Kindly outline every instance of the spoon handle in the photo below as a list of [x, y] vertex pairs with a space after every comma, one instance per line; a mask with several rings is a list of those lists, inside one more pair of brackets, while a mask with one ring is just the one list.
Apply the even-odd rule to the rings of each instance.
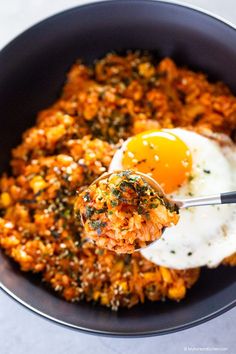
[[232, 192], [230, 192], [213, 195], [201, 197], [192, 198], [179, 201], [175, 201], [175, 202], [179, 208], [185, 208], [198, 206], [223, 204], [227, 204], [236, 203], [236, 191]]
[[222, 193], [220, 194], [221, 200], [221, 204], [227, 204], [236, 203], [236, 191], [232, 192]]

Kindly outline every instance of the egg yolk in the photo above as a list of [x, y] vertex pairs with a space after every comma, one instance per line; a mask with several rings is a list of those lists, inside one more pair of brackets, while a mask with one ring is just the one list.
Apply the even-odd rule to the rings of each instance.
[[190, 174], [192, 166], [192, 160], [190, 152], [187, 145], [177, 136], [174, 133], [163, 130], [150, 130], [132, 137], [128, 141], [123, 154], [122, 164], [124, 169], [130, 169], [139, 171], [148, 174], [156, 180], [162, 187], [165, 193], [171, 193], [180, 187], [188, 178]]

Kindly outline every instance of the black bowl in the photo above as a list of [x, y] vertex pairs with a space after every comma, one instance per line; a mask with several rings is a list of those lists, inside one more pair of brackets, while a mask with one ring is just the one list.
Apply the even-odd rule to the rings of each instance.
[[[236, 33], [233, 28], [217, 19], [195, 10], [179, 5], [153, 1], [122, 0], [98, 3], [75, 8], [52, 17], [27, 30], [0, 52], [0, 105], [1, 119], [0, 142], [0, 167], [2, 172], [8, 168], [10, 149], [20, 141], [22, 132], [28, 127], [33, 125], [37, 111], [49, 105], [57, 98], [69, 67], [78, 57], [82, 58], [88, 63], [112, 50], [121, 51], [128, 49], [145, 49], [154, 51], [158, 57], [171, 56], [178, 64], [186, 65], [195, 70], [201, 70], [207, 73], [212, 80], [222, 79], [236, 93]], [[115, 313], [105, 308], [82, 302], [77, 304], [67, 303], [43, 286], [37, 277], [20, 272], [18, 267], [0, 252], [0, 279], [2, 288], [19, 302], [40, 315], [69, 327], [95, 333], [125, 336], [136, 336], [169, 333], [201, 323], [233, 307], [236, 302], [235, 270], [229, 267], [220, 267], [214, 270], [203, 269], [200, 280], [188, 293], [186, 299], [179, 303], [170, 302], [158, 303], [146, 303], [129, 310], [124, 309]]]

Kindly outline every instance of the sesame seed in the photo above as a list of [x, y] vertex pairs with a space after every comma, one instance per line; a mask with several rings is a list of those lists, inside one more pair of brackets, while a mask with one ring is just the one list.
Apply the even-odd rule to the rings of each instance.
[[127, 153], [130, 158], [134, 158], [134, 154], [132, 152], [128, 151], [128, 153]]

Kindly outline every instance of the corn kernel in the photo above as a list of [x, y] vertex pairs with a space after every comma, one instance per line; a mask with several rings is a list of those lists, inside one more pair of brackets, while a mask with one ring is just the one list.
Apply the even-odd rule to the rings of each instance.
[[101, 293], [99, 291], [95, 291], [93, 294], [93, 300], [96, 301], [99, 299]]
[[6, 208], [7, 207], [10, 205], [12, 200], [11, 201], [11, 197], [9, 193], [5, 192], [4, 191], [1, 195], [0, 203], [2, 207]]
[[34, 193], [36, 193], [45, 188], [47, 184], [46, 183], [42, 177], [40, 176], [35, 176], [30, 182], [29, 184], [32, 189], [33, 189]]
[[182, 299], [185, 295], [186, 293], [186, 289], [184, 285], [177, 285], [179, 286], [175, 286], [168, 289], [168, 297], [172, 299], [178, 300]]
[[147, 63], [143, 63], [139, 64], [138, 71], [139, 69], [139, 74], [146, 78], [148, 78], [154, 75], [155, 73], [155, 69], [151, 64], [146, 62]]
[[101, 297], [101, 303], [102, 305], [106, 305], [110, 302], [109, 301], [107, 294], [102, 294]]
[[54, 142], [54, 143], [60, 139], [66, 132], [64, 125], [61, 124], [55, 127], [50, 127], [46, 132], [46, 136], [49, 142]]
[[156, 273], [151, 272], [147, 272], [143, 274], [143, 278], [147, 281], [155, 281], [156, 279]]
[[123, 292], [127, 292], [128, 290], [128, 285], [126, 281], [123, 281], [119, 283], [119, 285], [122, 289]]
[[172, 282], [171, 274], [169, 270], [164, 267], [160, 267], [160, 271], [163, 279], [165, 281], [163, 282], [170, 283]]

